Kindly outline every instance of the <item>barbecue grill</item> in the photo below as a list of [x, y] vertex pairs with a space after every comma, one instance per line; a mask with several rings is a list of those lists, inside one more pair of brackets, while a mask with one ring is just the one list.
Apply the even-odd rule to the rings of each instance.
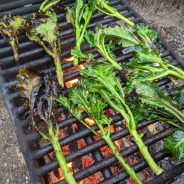
[[[20, 57], [19, 66], [15, 63], [12, 50], [8, 43], [7, 39], [0, 38], [0, 81], [1, 87], [11, 118], [14, 128], [15, 128], [19, 143], [28, 167], [32, 180], [34, 184], [44, 183], [45, 184], [49, 183], [48, 178], [48, 173], [57, 169], [58, 165], [57, 161], [53, 159], [48, 163], [45, 162], [44, 156], [53, 151], [52, 146], [48, 145], [40, 147], [39, 145], [40, 135], [36, 132], [30, 132], [29, 122], [24, 118], [25, 110], [16, 88], [16, 76], [19, 69], [23, 67], [35, 69], [37, 71], [46, 73], [51, 71], [54, 72], [54, 65], [49, 56], [47, 56], [43, 49], [34, 43], [29, 41], [23, 34], [19, 38], [20, 42], [19, 46], [20, 50]], [[77, 181], [79, 181], [97, 172], [101, 172], [103, 179], [102, 184], [111, 184], [120, 183], [128, 178], [127, 172], [123, 171], [117, 175], [113, 175], [110, 167], [117, 162], [116, 158], [112, 156], [108, 158], [104, 158], [100, 148], [105, 146], [105, 142], [101, 140], [95, 141], [90, 131], [79, 124], [77, 132], [74, 133], [69, 131], [67, 136], [60, 140], [61, 147], [68, 145], [74, 149], [71, 153], [66, 156], [67, 163], [73, 162], [87, 154], [91, 153], [95, 162], [90, 166], [84, 169], [81, 169], [73, 175]], [[21, 0], [15, 1], [4, 1], [0, 7], [0, 17], [7, 14], [18, 15], [22, 15], [27, 17], [32, 13], [38, 10], [42, 0]], [[62, 58], [70, 56], [70, 50], [74, 45], [75, 41], [75, 37], [72, 26], [66, 22], [65, 13], [61, 9], [57, 11], [60, 33], [62, 38], [60, 43], [62, 48]], [[120, 0], [112, 0], [109, 5], [116, 7], [123, 15], [137, 23], [145, 22], [141, 16], [130, 7], [131, 6], [124, 1]], [[180, 163], [172, 168], [172, 169], [152, 179], [149, 183], [154, 184], [164, 183], [167, 181], [171, 181], [178, 175], [184, 171], [184, 163]], [[157, 43], [163, 51], [162, 57], [167, 58], [175, 65], [180, 65], [180, 67], [184, 68], [184, 62], [182, 63], [181, 59], [159, 38]], [[168, 126], [166, 129], [155, 134], [143, 140], [147, 146], [153, 145], [168, 136], [174, 130]], [[88, 27], [92, 29], [98, 24], [108, 24], [113, 23], [115, 19], [107, 17], [101, 13], [94, 14], [90, 24]], [[76, 121], [74, 117], [67, 117], [66, 119], [61, 121], [59, 124], [60, 129], [71, 127]], [[113, 133], [111, 137], [113, 142], [129, 135], [127, 129], [124, 129]], [[125, 60], [131, 60], [131, 54], [129, 51], [123, 52], [118, 48], [115, 49], [118, 54], [118, 61]], [[136, 144], [121, 151], [121, 154], [125, 157], [132, 155], [138, 151]], [[162, 150], [152, 154], [157, 162], [169, 156], [169, 155]], [[65, 82], [70, 81], [79, 77], [79, 71], [74, 71], [64, 76]], [[136, 172], [142, 171], [149, 166], [142, 160], [133, 166]], [[79, 150], [75, 149], [76, 141], [84, 138], [85, 143], [87, 146]], [[142, 130], [148, 126], [155, 123], [154, 121], [149, 121], [145, 122], [141, 122], [138, 126], [138, 130]], [[118, 114], [112, 115], [112, 124], [122, 121], [122, 117]], [[64, 70], [68, 70], [73, 66], [71, 62], [63, 62], [62, 65]], [[170, 83], [169, 79], [165, 79], [158, 82], [160, 86], [166, 86]], [[62, 3], [62, 7], [71, 6], [73, 1], [69, 0]], [[59, 108], [57, 114], [68, 114], [63, 108]], [[68, 89], [66, 87], [62, 92], [67, 93]], [[92, 126], [94, 130], [98, 130], [96, 126]], [[58, 183], [65, 183], [65, 181], [63, 180]], [[84, 47], [84, 51], [90, 48]], [[98, 53], [95, 57], [100, 57]]]

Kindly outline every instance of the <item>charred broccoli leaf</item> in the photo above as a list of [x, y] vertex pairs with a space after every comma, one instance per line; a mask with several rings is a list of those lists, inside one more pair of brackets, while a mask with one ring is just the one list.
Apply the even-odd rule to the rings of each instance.
[[[52, 75], [45, 75], [43, 81], [42, 79], [37, 73], [27, 69], [21, 69], [18, 74], [17, 77], [18, 82], [17, 85], [18, 90], [19, 88], [20, 96], [24, 98], [26, 102], [29, 101], [29, 106], [30, 112], [29, 119], [31, 123], [36, 129], [42, 137], [44, 139], [48, 141], [52, 146], [58, 162], [61, 169], [63, 173], [65, 180], [70, 184], [76, 184], [76, 182], [72, 174], [72, 173], [68, 167], [63, 153], [60, 145], [59, 138], [60, 133], [58, 124], [55, 125], [53, 124], [58, 122], [54, 122], [54, 108], [55, 100], [57, 97], [58, 93], [57, 82], [50, 76]], [[37, 122], [37, 121], [34, 114], [33, 115], [33, 111], [38, 113], [39, 118], [39, 122]], [[44, 127], [40, 126], [40, 122], [45, 124], [45, 126]]]
[[165, 139], [164, 143], [164, 147], [165, 151], [171, 154], [173, 159], [173, 160], [180, 161], [184, 161], [184, 131], [178, 130], [175, 131], [175, 132], [166, 139]]
[[61, 63], [61, 49], [60, 47], [58, 33], [59, 33], [58, 28], [57, 17], [55, 13], [50, 11], [47, 11], [46, 14], [36, 13], [31, 16], [31, 20], [30, 29], [27, 33], [28, 38], [32, 41], [34, 41], [44, 48], [45, 52], [50, 56], [51, 56], [54, 62], [56, 68], [56, 72], [59, 85], [62, 87], [64, 87], [63, 74]]
[[24, 97], [24, 104], [30, 111], [30, 116], [32, 117], [35, 106], [36, 99], [39, 92], [40, 88], [42, 84], [42, 79], [38, 74], [38, 73], [30, 69], [22, 68], [21, 70], [20, 68], [18, 75], [17, 74], [17, 79], [18, 83], [17, 84], [17, 88], [19, 89], [20, 95], [23, 99]]
[[11, 46], [12, 47], [15, 61], [18, 62], [19, 60], [19, 56], [18, 45], [19, 43], [18, 36], [27, 29], [27, 25], [26, 21], [23, 17], [19, 16], [16, 16], [6, 15], [0, 19], [0, 35], [1, 35], [5, 38], [9, 38], [9, 43]]

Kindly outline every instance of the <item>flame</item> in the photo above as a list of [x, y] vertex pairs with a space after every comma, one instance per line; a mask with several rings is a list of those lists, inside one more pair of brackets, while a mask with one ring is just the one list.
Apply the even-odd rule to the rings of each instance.
[[73, 85], [79, 82], [79, 79], [75, 79], [71, 80], [67, 82], [65, 82], [66, 87], [69, 88], [73, 87]]
[[[59, 176], [57, 177], [54, 172], [54, 171], [49, 172], [49, 176], [50, 180], [49, 184], [54, 184], [64, 179], [64, 177], [61, 169], [59, 168], [58, 167], [58, 171], [59, 175], [58, 173]], [[67, 165], [73, 174], [72, 167], [72, 162], [68, 163]]]
[[121, 148], [120, 144], [118, 140], [117, 140], [115, 141], [114, 142], [114, 143], [119, 151]]
[[90, 126], [94, 125], [94, 120], [93, 120], [90, 118], [85, 118], [85, 122]]
[[74, 60], [74, 56], [69, 56], [71, 57], [64, 58], [64, 61], [69, 62], [75, 61]]
[[72, 164], [74, 163], [70, 162], [66, 164], [68, 165], [67, 166], [71, 169], [72, 169]]
[[81, 70], [85, 69], [84, 65], [82, 64], [80, 64], [79, 67]]

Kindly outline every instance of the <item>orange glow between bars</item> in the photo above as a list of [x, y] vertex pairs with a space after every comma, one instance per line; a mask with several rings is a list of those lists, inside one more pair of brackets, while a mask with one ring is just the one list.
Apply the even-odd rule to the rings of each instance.
[[73, 87], [73, 85], [77, 83], [78, 81], [79, 83], [79, 79], [73, 79], [73, 80], [66, 82], [65, 83], [66, 87], [69, 88]]
[[86, 118], [85, 121], [88, 125], [92, 126], [94, 124], [94, 120], [90, 119], [91, 118]]
[[81, 70], [85, 69], [84, 65], [80, 64], [79, 67]]
[[71, 169], [72, 167], [72, 162], [70, 162], [66, 165]]

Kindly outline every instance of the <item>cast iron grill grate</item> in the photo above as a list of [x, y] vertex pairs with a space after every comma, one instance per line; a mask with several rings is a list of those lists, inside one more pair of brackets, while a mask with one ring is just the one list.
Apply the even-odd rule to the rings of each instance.
[[[32, 68], [41, 72], [47, 72], [54, 71], [53, 63], [51, 60], [39, 46], [30, 41], [23, 35], [19, 37], [20, 43], [20, 63], [18, 67], [14, 61], [12, 51], [7, 39], [0, 38], [0, 81], [1, 87], [16, 133], [29, 170], [34, 184], [42, 182], [44, 183], [48, 183], [47, 174], [51, 171], [55, 170], [58, 166], [57, 161], [53, 160], [49, 164], [44, 163], [44, 156], [53, 151], [51, 145], [40, 147], [37, 145], [40, 138], [39, 134], [27, 131], [29, 128], [29, 124], [26, 120], [22, 118], [25, 111], [23, 104], [18, 94], [16, 87], [16, 75], [20, 67]], [[74, 143], [83, 137], [87, 146], [66, 156], [66, 159], [68, 163], [80, 158], [85, 155], [91, 153], [95, 162], [93, 165], [81, 170], [74, 174], [77, 181], [79, 181], [99, 171], [102, 173], [104, 180], [100, 183], [107, 184], [119, 183], [128, 178], [126, 172], [122, 172], [116, 176], [112, 175], [111, 166], [117, 162], [114, 156], [105, 159], [100, 149], [101, 147], [105, 146], [105, 141], [94, 141], [89, 130], [83, 127], [79, 127], [78, 132], [66, 137], [60, 141], [61, 146], [63, 146]], [[37, 11], [42, 0], [19, 0], [5, 3], [0, 6], [0, 16], [7, 14], [29, 16], [32, 12]], [[70, 55], [70, 50], [74, 44], [75, 40], [74, 33], [71, 25], [66, 22], [65, 14], [61, 9], [58, 13], [59, 27], [61, 31], [60, 36], [63, 37], [60, 43], [62, 47], [62, 58], [66, 57]], [[145, 22], [126, 2], [119, 0], [113, 0], [109, 3], [119, 9], [117, 10], [135, 22]], [[152, 179], [149, 183], [164, 183], [167, 181], [172, 179], [184, 171], [184, 164], [181, 164], [175, 167], [175, 172], [167, 172], [160, 176]], [[184, 68], [184, 65], [178, 57], [170, 50], [160, 38], [158, 41], [158, 45], [160, 45], [163, 52], [162, 57], [167, 58], [175, 65], [179, 65]], [[168, 136], [174, 130], [168, 127], [167, 128], [151, 136], [144, 140], [145, 144], [149, 146], [153, 145]], [[96, 13], [93, 17], [89, 27], [93, 29], [98, 24], [109, 24], [116, 20], [115, 19], [107, 17], [100, 13]], [[60, 130], [73, 125], [76, 121], [74, 117], [69, 117], [59, 123]], [[127, 129], [113, 132], [112, 137], [111, 137], [113, 141], [121, 139], [129, 134], [128, 133]], [[125, 158], [138, 152], [137, 146], [133, 145], [132, 146], [123, 150], [122, 154]], [[124, 59], [129, 60], [131, 59], [131, 53], [124, 54], [116, 47], [119, 62]], [[169, 155], [162, 150], [153, 154], [156, 161], [160, 161]], [[139, 172], [147, 167], [146, 163], [143, 160], [134, 165], [135, 171]], [[65, 75], [65, 82], [75, 79], [79, 77], [79, 72], [75, 72]], [[147, 122], [143, 122], [138, 125], [138, 129], [141, 130], [154, 123], [152, 120]], [[122, 121], [121, 117], [117, 114], [112, 117], [113, 124]], [[72, 67], [72, 63], [63, 62], [62, 65], [64, 70], [68, 69]], [[159, 81], [159, 85], [166, 86], [170, 83], [169, 79]], [[63, 6], [70, 6], [74, 1], [67, 1], [67, 3], [63, 3]], [[58, 109], [58, 113], [66, 113], [64, 108]], [[84, 46], [84, 50], [87, 50], [88, 48]], [[67, 92], [66, 87], [63, 93]], [[92, 127], [97, 130], [96, 126]], [[95, 57], [99, 57], [98, 53]], [[59, 182], [64, 184], [64, 181]]]

